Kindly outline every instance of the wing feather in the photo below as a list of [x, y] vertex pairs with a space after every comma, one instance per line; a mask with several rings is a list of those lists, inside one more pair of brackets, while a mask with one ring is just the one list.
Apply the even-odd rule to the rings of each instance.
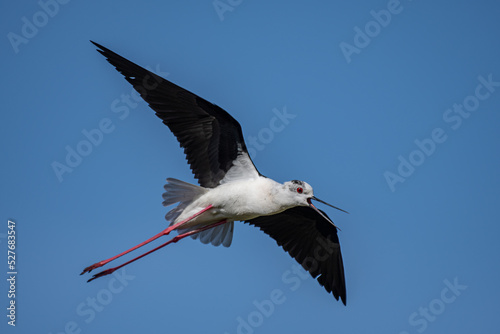
[[294, 207], [276, 215], [259, 217], [246, 222], [259, 228], [271, 237], [300, 264], [310, 273], [313, 278], [317, 278], [318, 282], [322, 286], [338, 300], [340, 298], [346, 305], [346, 292], [344, 270], [337, 229], [312, 209], [308, 207]]
[[156, 113], [175, 135], [183, 149], [190, 167], [201, 186], [209, 188], [215, 187], [220, 184], [226, 174], [233, 166], [233, 162], [238, 158], [247, 160], [244, 170], [239, 173], [249, 178], [258, 177], [259, 173], [248, 155], [240, 124], [229, 114], [221, 108], [126, 59], [110, 50], [96, 43], [92, 42], [114, 67], [119, 71]]

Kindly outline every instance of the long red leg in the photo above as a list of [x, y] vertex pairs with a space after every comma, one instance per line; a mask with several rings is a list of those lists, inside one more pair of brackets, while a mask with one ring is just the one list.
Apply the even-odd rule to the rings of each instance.
[[85, 273], [90, 272], [95, 269], [105, 265], [110, 262], [128, 253], [149, 243], [153, 241], [162, 236], [167, 235], [173, 230], [185, 223], [191, 220], [212, 208], [212, 205], [210, 205], [205, 208], [187, 219], [180, 222], [174, 225], [170, 226], [161, 232], [141, 243], [121, 253], [106, 260], [100, 261], [92, 265], [85, 268], [80, 275]]
[[163, 244], [125, 263], [116, 267], [111, 268], [103, 271], [96, 274], [90, 279], [86, 282], [89, 282], [97, 278], [108, 275], [121, 268], [139, 259], [166, 246], [171, 243], [175, 243], [180, 240], [186, 237], [223, 224], [227, 222], [227, 220], [222, 220], [222, 221], [205, 226], [176, 236]]

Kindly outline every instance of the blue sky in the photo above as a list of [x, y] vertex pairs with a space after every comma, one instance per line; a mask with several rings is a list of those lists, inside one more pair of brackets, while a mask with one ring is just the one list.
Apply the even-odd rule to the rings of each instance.
[[[334, 332], [339, 333], [491, 333], [498, 330], [500, 229], [496, 210], [500, 203], [500, 131], [500, 49], [498, 45], [500, 6], [494, 1], [459, 2], [429, 1], [267, 1], [128, 1], [116, 2], [46, 0], [5, 4], [1, 14], [3, 73], [0, 141], [2, 146], [0, 243], [3, 277], [7, 277], [7, 219], [16, 221], [16, 329], [7, 324], [8, 284], [4, 278], [0, 283], [1, 333], [127, 333], [131, 332], [220, 333]], [[167, 176], [195, 182], [173, 135], [144, 103], [131, 99], [131, 87], [95, 50], [90, 38], [226, 109], [240, 122], [259, 171], [278, 181], [305, 180], [314, 187], [315, 195], [348, 211], [350, 215], [324, 208], [339, 227], [347, 282], [347, 308], [332, 298], [316, 281], [295, 268], [296, 262], [259, 230], [238, 222], [231, 248], [217, 248], [187, 239], [147, 257], [112, 276], [89, 283], [79, 273], [86, 266], [113, 255], [157, 233], [166, 226], [161, 196]], [[67, 156], [72, 150], [84, 152], [80, 159]], [[68, 168], [58, 174], [53, 167], [58, 163]], [[99, 129], [93, 144], [86, 138]]]

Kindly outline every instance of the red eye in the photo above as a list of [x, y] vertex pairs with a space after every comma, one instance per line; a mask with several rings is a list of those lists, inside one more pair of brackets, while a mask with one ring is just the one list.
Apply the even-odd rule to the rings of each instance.
[[297, 193], [302, 194], [303, 192], [303, 188], [299, 187], [297, 189]]

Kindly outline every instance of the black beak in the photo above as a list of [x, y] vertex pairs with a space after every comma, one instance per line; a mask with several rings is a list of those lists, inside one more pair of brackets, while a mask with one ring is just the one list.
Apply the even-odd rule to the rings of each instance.
[[[313, 196], [313, 197], [310, 198], [314, 200], [315, 200], [331, 207], [343, 212], [348, 213], [348, 212], [344, 210], [330, 204], [324, 201], [317, 198], [318, 197]], [[309, 203], [311, 204], [310, 201]]]
[[348, 212], [332, 205], [321, 200], [313, 196], [307, 200], [310, 207], [320, 214], [320, 215], [333, 225], [334, 227], [338, 228], [330, 219], [312, 204], [311, 199], [312, 199], [327, 205], [331, 207], [346, 213], [348, 213]]

